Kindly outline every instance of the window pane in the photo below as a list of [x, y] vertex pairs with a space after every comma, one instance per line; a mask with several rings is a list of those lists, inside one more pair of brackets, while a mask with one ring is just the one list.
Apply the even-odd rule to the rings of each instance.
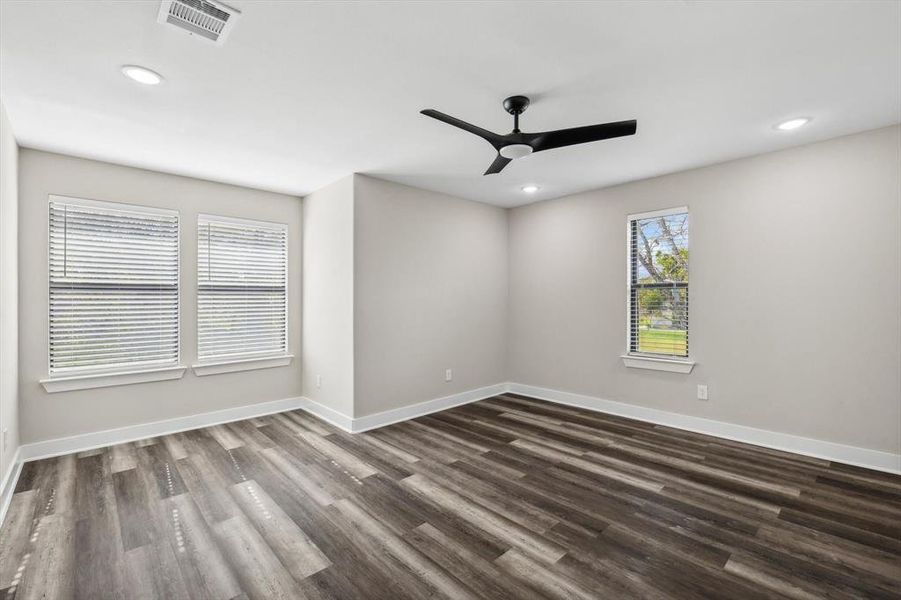
[[674, 357], [688, 357], [688, 302], [689, 246], [688, 213], [679, 213], [656, 217], [636, 219], [631, 222], [630, 233], [630, 351]]
[[285, 225], [245, 222], [202, 215], [198, 218], [198, 357], [203, 360], [243, 358], [283, 354], [287, 352], [287, 287], [287, 233]]
[[637, 302], [636, 314], [637, 344], [636, 351], [641, 352], [683, 357], [688, 356], [688, 328], [687, 317], [688, 313], [687, 288], [675, 289], [640, 289], [636, 290]]
[[638, 259], [637, 264], [636, 283], [661, 282], [688, 282], [688, 213], [683, 213], [661, 217], [637, 220], [633, 229], [636, 235], [632, 245]]
[[50, 202], [49, 247], [49, 365], [50, 373], [57, 375], [91, 369], [110, 371], [176, 364], [178, 360], [178, 217], [176, 213], [100, 202], [55, 199]]

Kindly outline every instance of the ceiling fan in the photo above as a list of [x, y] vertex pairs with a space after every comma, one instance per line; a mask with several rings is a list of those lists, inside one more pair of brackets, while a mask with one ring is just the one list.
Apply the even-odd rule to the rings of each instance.
[[578, 144], [631, 135], [636, 134], [637, 120], [629, 120], [535, 133], [524, 133], [519, 130], [519, 117], [531, 103], [528, 97], [517, 95], [506, 98], [503, 102], [504, 109], [514, 117], [514, 127], [511, 133], [503, 135], [492, 132], [433, 109], [423, 109], [420, 113], [474, 134], [486, 140], [498, 151], [498, 155], [483, 175], [500, 173], [510, 161], [536, 152]]

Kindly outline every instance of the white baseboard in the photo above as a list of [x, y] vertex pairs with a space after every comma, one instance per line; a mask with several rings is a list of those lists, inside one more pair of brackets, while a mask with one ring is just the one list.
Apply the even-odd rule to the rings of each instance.
[[0, 525], [1, 527], [8, 509], [22, 468], [23, 462], [21, 458], [21, 447], [19, 447], [13, 455], [12, 460], [6, 471], [0, 481]]
[[347, 432], [353, 432], [353, 418], [322, 404], [305, 397], [301, 398], [301, 408], [307, 412]]
[[316, 416], [349, 433], [358, 433], [423, 416], [465, 404], [492, 397], [508, 391], [508, 384], [502, 383], [471, 390], [394, 409], [360, 417], [353, 418], [312, 400], [308, 398], [303, 399], [303, 409]]
[[386, 411], [353, 419], [351, 430], [355, 433], [366, 431], [440, 411], [499, 395], [508, 391], [508, 384], [502, 383], [471, 390]]
[[279, 412], [303, 408], [302, 398], [298, 397], [255, 404], [154, 422], [25, 444], [20, 447], [21, 458], [23, 462], [89, 450], [132, 441], [256, 417]]
[[825, 441], [675, 413], [578, 394], [516, 383], [507, 383], [507, 391], [557, 403], [667, 426], [736, 441], [891, 473], [901, 474], [901, 455]]

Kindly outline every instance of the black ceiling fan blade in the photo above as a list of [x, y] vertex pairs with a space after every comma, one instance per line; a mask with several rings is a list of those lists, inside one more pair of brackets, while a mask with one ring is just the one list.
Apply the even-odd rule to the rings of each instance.
[[483, 175], [495, 174], [500, 172], [510, 163], [512, 159], [506, 158], [498, 154], [495, 159]]
[[503, 145], [502, 141], [503, 136], [464, 121], [436, 110], [432, 109], [423, 109], [420, 113], [481, 137], [493, 145], [496, 149]]
[[628, 120], [602, 124], [531, 134], [529, 143], [535, 152], [579, 144], [626, 136], [635, 134], [637, 129], [637, 120]]

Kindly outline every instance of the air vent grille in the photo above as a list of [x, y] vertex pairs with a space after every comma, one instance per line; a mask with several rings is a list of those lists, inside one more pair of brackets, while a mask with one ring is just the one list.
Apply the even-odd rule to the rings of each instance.
[[204, 0], [162, 0], [158, 17], [159, 22], [169, 24], [204, 39], [221, 44], [240, 12], [217, 2], [212, 2]]

